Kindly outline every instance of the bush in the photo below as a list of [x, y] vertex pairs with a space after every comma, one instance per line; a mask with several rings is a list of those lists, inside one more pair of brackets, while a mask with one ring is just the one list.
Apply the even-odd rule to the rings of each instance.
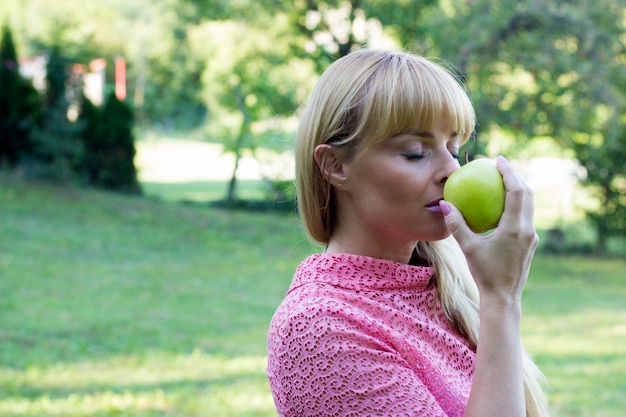
[[577, 222], [579, 223], [566, 224], [559, 227], [555, 227], [545, 231], [540, 232], [541, 241], [540, 248], [543, 252], [553, 254], [572, 254], [591, 255], [595, 253], [596, 249], [594, 244], [595, 240], [595, 234], [592, 226], [586, 222]]
[[292, 180], [269, 180], [269, 196], [270, 200], [276, 201], [281, 203], [286, 202], [295, 202], [296, 197], [296, 193], [295, 182]]
[[107, 96], [104, 107], [100, 109], [96, 107], [87, 99], [83, 98], [79, 120], [83, 125], [82, 139], [84, 150], [78, 169], [82, 177], [87, 184], [102, 188], [136, 194], [140, 193], [134, 161], [136, 151], [134, 142], [133, 127], [134, 118], [132, 109], [128, 104], [117, 99], [116, 95], [112, 93]]
[[118, 100], [113, 92], [108, 97], [101, 114], [101, 134], [102, 144], [106, 149], [100, 153], [101, 158], [99, 181], [98, 185], [110, 189], [135, 193], [139, 192], [136, 169], [134, 162], [136, 151], [134, 143], [133, 126], [134, 115], [131, 107], [125, 102]]
[[23, 156], [32, 150], [32, 145], [30, 141], [30, 132], [38, 117], [39, 101], [39, 94], [32, 85], [19, 74], [19, 64], [17, 58], [17, 53], [9, 26], [4, 26], [2, 32], [2, 39], [0, 45], [0, 167], [5, 166], [12, 168], [17, 166]]

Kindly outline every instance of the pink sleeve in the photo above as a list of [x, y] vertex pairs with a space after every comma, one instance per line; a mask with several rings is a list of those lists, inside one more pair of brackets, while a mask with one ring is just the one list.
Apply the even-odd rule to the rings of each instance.
[[429, 390], [408, 363], [388, 343], [381, 339], [371, 322], [360, 316], [358, 308], [347, 308], [339, 303], [331, 305], [327, 301], [325, 305], [291, 306], [282, 306], [274, 316], [268, 336], [268, 364], [267, 371], [279, 416], [288, 417], [323, 416], [335, 417], [356, 416], [381, 416], [442, 417], [446, 415], [431, 391], [437, 389], [437, 376], [428, 379], [430, 386]]

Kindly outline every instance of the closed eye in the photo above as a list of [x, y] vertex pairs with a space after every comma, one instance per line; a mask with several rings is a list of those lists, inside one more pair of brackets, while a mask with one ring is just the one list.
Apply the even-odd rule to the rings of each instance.
[[420, 160], [424, 158], [425, 157], [423, 153], [410, 153], [402, 155], [409, 161], [416, 160]]

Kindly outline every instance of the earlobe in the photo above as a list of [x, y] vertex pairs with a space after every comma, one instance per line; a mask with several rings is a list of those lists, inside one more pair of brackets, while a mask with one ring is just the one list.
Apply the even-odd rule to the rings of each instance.
[[319, 168], [324, 178], [337, 188], [346, 189], [344, 184], [346, 178], [343, 166], [343, 164], [338, 157], [336, 148], [328, 144], [321, 144], [316, 147], [314, 153], [314, 157]]

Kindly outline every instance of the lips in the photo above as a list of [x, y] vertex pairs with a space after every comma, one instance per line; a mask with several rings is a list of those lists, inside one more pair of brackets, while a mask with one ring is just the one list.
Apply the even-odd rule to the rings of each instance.
[[430, 211], [438, 213], [441, 213], [441, 210], [439, 206], [439, 202], [443, 200], [443, 197], [441, 197], [426, 204], [425, 208]]
[[443, 197], [440, 197], [426, 204], [426, 207], [431, 207], [436, 206], [434, 207], [439, 207], [439, 202], [443, 200]]

